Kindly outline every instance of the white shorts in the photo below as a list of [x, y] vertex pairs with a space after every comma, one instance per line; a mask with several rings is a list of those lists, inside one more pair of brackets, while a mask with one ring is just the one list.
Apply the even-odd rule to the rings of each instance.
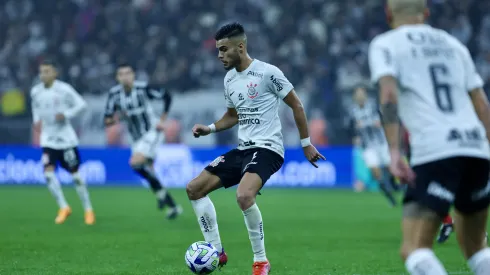
[[382, 146], [384, 147], [372, 147], [364, 149], [363, 153], [363, 157], [366, 164], [368, 168], [376, 168], [385, 167], [390, 165], [390, 159], [389, 150], [387, 146]]
[[160, 144], [164, 142], [164, 135], [163, 133], [156, 130], [151, 130], [145, 134], [138, 140], [132, 145], [132, 153], [139, 153], [143, 155], [148, 158], [154, 159], [156, 154], [157, 149]]

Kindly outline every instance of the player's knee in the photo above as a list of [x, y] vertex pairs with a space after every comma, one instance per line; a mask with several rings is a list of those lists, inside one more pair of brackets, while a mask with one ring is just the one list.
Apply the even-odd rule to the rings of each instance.
[[44, 172], [44, 176], [46, 180], [47, 184], [49, 184], [54, 181], [54, 180], [56, 176], [54, 170], [45, 170]]
[[78, 172], [79, 171], [75, 171], [73, 172], [72, 173], [72, 177], [75, 184], [81, 186], [79, 185], [83, 185], [85, 184], [80, 175]]
[[51, 165], [46, 166], [44, 167], [44, 171], [45, 173], [48, 172], [54, 172], [55, 170], [55, 166]]
[[194, 178], [192, 181], [187, 184], [186, 188], [186, 192], [188, 196], [189, 200], [198, 200], [206, 196], [208, 194], [205, 194], [200, 186], [201, 186], [201, 182], [199, 178]]
[[148, 161], [146, 157], [140, 154], [136, 154], [132, 155], [129, 161], [129, 165], [134, 169], [140, 168], [146, 165]]
[[249, 192], [237, 191], [236, 198], [237, 198], [237, 202], [240, 208], [244, 211], [251, 207], [255, 202], [255, 200], [256, 194]]

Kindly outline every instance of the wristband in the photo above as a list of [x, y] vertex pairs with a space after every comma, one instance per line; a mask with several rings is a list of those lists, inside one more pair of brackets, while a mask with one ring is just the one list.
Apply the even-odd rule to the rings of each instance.
[[210, 128], [211, 133], [215, 133], [216, 131], [216, 127], [214, 123], [211, 124], [207, 126]]
[[301, 145], [303, 148], [308, 146], [312, 145], [310, 137], [306, 137], [308, 138], [301, 139]]

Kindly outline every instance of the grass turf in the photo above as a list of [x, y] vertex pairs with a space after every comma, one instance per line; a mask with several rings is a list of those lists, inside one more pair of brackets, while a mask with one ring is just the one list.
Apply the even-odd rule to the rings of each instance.
[[[190, 204], [186, 199], [184, 190], [172, 190], [178, 201], [183, 205], [185, 212], [178, 220], [170, 222], [164, 219], [163, 213], [157, 211], [154, 197], [148, 190], [137, 188], [94, 188], [90, 190], [97, 217], [97, 225], [90, 227], [83, 224], [83, 213], [78, 198], [72, 188], [64, 188], [66, 197], [73, 209], [73, 214], [64, 225], [54, 225], [56, 206], [45, 187], [8, 186], [0, 188], [0, 274], [175, 274], [191, 274], [184, 262], [184, 254], [190, 243], [203, 239]], [[364, 275], [385, 274], [404, 274], [404, 268], [398, 256], [398, 248], [400, 241], [400, 208], [391, 209], [381, 195], [372, 193], [358, 194], [346, 191], [291, 189], [286, 190], [266, 189], [257, 200], [263, 215], [267, 255], [271, 262], [273, 274], [282, 275], [293, 274], [297, 275], [356, 274]], [[229, 264], [218, 274], [227, 275], [251, 274], [252, 254], [242, 215], [235, 201], [234, 190], [221, 190], [211, 195], [216, 207], [222, 240], [229, 257]], [[446, 245], [437, 245], [436, 251], [452, 274], [470, 274], [459, 252], [453, 236]]]

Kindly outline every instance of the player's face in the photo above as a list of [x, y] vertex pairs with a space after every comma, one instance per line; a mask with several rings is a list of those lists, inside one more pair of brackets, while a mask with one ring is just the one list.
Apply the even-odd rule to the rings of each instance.
[[241, 60], [239, 53], [240, 44], [232, 43], [234, 42], [227, 38], [226, 39], [218, 40], [216, 43], [216, 47], [218, 50], [218, 57], [223, 64], [224, 68], [227, 70], [229, 70], [235, 67], [240, 64], [240, 60]]
[[133, 84], [135, 77], [133, 70], [129, 67], [121, 67], [123, 68], [119, 68], [117, 72], [117, 80], [121, 85], [126, 86], [130, 86]]
[[354, 100], [359, 104], [363, 104], [366, 100], [367, 99], [367, 95], [365, 89], [361, 88], [357, 88], [354, 95]]
[[57, 73], [55, 68], [53, 66], [49, 65], [41, 65], [39, 68], [39, 76], [41, 81], [46, 84], [51, 82], [57, 77]]

